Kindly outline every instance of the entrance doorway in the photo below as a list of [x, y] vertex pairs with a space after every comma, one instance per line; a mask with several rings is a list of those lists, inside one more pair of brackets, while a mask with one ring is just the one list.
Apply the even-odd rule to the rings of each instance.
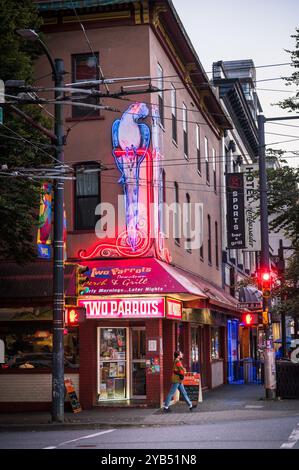
[[98, 391], [98, 401], [115, 401], [146, 398], [146, 350], [145, 327], [128, 327], [116, 328], [98, 327], [97, 331], [98, 339]]
[[131, 353], [132, 357], [131, 364], [131, 394], [132, 398], [137, 399], [139, 398], [142, 399], [146, 398], [146, 352], [145, 327], [135, 327], [131, 329]]

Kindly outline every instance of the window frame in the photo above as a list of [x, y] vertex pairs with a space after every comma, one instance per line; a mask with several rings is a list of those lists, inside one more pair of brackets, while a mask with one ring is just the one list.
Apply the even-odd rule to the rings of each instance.
[[201, 160], [200, 143], [200, 126], [197, 122], [196, 127], [196, 147], [197, 165], [197, 170], [200, 175], [201, 175], [202, 170], [201, 167]]
[[157, 64], [157, 85], [160, 90], [158, 93], [158, 103], [160, 118], [160, 124], [164, 130], [165, 126], [164, 105], [164, 73], [163, 68], [159, 62]]
[[208, 221], [208, 262], [211, 266], [212, 264], [212, 241], [211, 224], [211, 217], [208, 213], [207, 217]]
[[183, 140], [184, 156], [186, 160], [189, 160], [188, 151], [189, 151], [188, 146], [188, 112], [186, 104], [183, 101], [182, 106], [182, 115], [183, 135]]
[[[175, 180], [174, 185], [175, 199], [176, 207], [179, 206], [179, 186], [177, 182]], [[178, 233], [180, 233], [180, 224], [179, 215], [176, 210], [175, 215], [175, 231], [176, 233], [178, 228]], [[180, 245], [180, 237], [175, 237], [175, 242], [179, 247]]]
[[[96, 60], [96, 80], [99, 80], [99, 69], [98, 65], [99, 63], [99, 52], [93, 53], [89, 52], [87, 53], [76, 53], [71, 55], [71, 59], [72, 81], [74, 83], [81, 83], [76, 78], [76, 59], [82, 57], [94, 57]], [[81, 108], [76, 106], [72, 106], [72, 111], [71, 118], [80, 120], [81, 119], [85, 119], [88, 117], [94, 118], [100, 116], [100, 110], [94, 109], [94, 110], [86, 108]], [[88, 104], [95, 104], [99, 105], [99, 97], [90, 97], [90, 96], [81, 102], [85, 102]], [[93, 103], [89, 103], [88, 99], [96, 101]], [[82, 88], [88, 88], [88, 85], [82, 85]], [[93, 87], [99, 89], [99, 86]], [[88, 79], [84, 80], [88, 82]]]
[[173, 142], [177, 145], [178, 141], [177, 124], [177, 104], [176, 89], [172, 83], [171, 86], [171, 104], [172, 124], [172, 138]]
[[[92, 226], [80, 226], [78, 219], [78, 199], [82, 199], [95, 198], [97, 195], [85, 195], [77, 196], [77, 178], [74, 182], [74, 227], [75, 231], [95, 231], [95, 225], [97, 221], [99, 216], [95, 216], [95, 224]], [[97, 162], [81, 162], [74, 165], [75, 173], [77, 176], [77, 171], [79, 167], [99, 167], [98, 176], [98, 183], [97, 206], [101, 201], [101, 173], [100, 169], [101, 165]]]
[[206, 182], [209, 186], [210, 184], [210, 176], [209, 159], [209, 146], [208, 139], [205, 135], [205, 157], [206, 175]]

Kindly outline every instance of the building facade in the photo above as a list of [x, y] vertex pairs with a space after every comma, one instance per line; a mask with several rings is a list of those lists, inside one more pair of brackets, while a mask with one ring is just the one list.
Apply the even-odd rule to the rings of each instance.
[[[100, 98], [95, 96], [81, 97], [80, 91], [73, 93], [72, 100], [87, 104], [106, 105], [116, 111], [64, 105], [66, 145], [65, 160], [77, 179], [65, 182], [65, 200], [67, 236], [66, 306], [84, 308], [84, 318], [76, 327], [70, 320], [66, 321], [65, 338], [66, 361], [64, 374], [73, 378], [83, 408], [116, 404], [144, 403], [149, 406], [161, 406], [169, 388], [174, 350], [182, 350], [187, 370], [201, 373], [203, 388], [213, 388], [227, 382], [228, 349], [237, 355], [236, 330], [240, 313], [236, 300], [224, 286], [222, 267], [223, 137], [232, 124], [206, 74], [171, 2], [167, 1], [149, 1], [107, 2], [101, 7], [97, 1], [73, 2], [72, 8], [65, 2], [36, 2], [44, 19], [43, 31], [50, 50], [63, 60], [66, 72], [65, 83], [83, 89], [93, 86], [104, 95]], [[6, 277], [5, 302], [1, 311], [1, 336], [5, 338], [13, 360], [34, 366], [12, 367], [7, 363], [1, 371], [0, 399], [2, 409], [17, 406], [29, 409], [49, 408], [51, 398], [51, 369], [40, 357], [38, 370], [28, 355], [46, 354], [46, 345], [51, 350], [51, 261], [41, 260], [17, 274], [28, 283], [38, 277], [41, 285], [29, 294], [24, 289], [13, 295], [13, 275]], [[48, 69], [47, 59], [41, 56], [36, 65], [37, 85], [48, 87], [51, 83], [49, 77], [43, 77]], [[35, 395], [27, 391], [32, 375], [43, 392]], [[78, 265], [86, 267], [84, 285], [78, 290]], [[102, 76], [117, 79], [106, 85], [98, 82]], [[27, 330], [17, 338], [16, 322]], [[42, 305], [47, 308], [42, 321], [40, 315]]]

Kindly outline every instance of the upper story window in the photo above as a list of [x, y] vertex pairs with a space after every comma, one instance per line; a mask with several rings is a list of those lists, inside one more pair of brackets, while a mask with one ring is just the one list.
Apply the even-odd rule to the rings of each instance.
[[200, 128], [199, 124], [196, 124], [196, 151], [197, 165], [197, 169], [200, 174], [201, 172], [201, 163], [200, 146]]
[[211, 219], [210, 215], [207, 216], [208, 222], [208, 260], [209, 264], [212, 264], [212, 250], [211, 229]]
[[209, 151], [208, 140], [206, 136], [205, 139], [205, 155], [206, 173], [206, 181], [209, 185], [210, 181], [210, 177], [209, 164]]
[[94, 230], [98, 218], [95, 214], [95, 210], [101, 199], [100, 171], [100, 165], [93, 163], [86, 164], [81, 164], [76, 166], [75, 198], [75, 229], [80, 230]]
[[[77, 54], [72, 56], [72, 81], [78, 83], [82, 82], [82, 88], [90, 88], [85, 82], [99, 80], [99, 67], [98, 69], [99, 58], [98, 54]], [[83, 118], [89, 116], [99, 116], [99, 110], [93, 109], [88, 107], [74, 106], [72, 108], [72, 118]], [[99, 98], [95, 97], [87, 97], [77, 101], [86, 104], [99, 104]], [[73, 97], [76, 98], [76, 93], [73, 93]]]
[[183, 105], [183, 109], [182, 107], [183, 113], [183, 134], [184, 150], [184, 154], [185, 158], [188, 158], [188, 121], [187, 108], [184, 102]]
[[164, 120], [164, 76], [163, 69], [159, 63], [158, 62], [157, 69], [157, 86], [160, 91], [158, 93], [158, 102], [160, 117], [160, 121], [163, 128], [165, 123]]
[[218, 224], [216, 220], [215, 223], [215, 254], [216, 266], [218, 269], [219, 265], [219, 248], [218, 231]]
[[176, 91], [175, 87], [171, 84], [171, 103], [172, 123], [172, 138], [175, 143], [177, 143], [177, 108], [176, 95]]
[[180, 244], [180, 221], [179, 202], [179, 187], [177, 182], [175, 182], [174, 185], [174, 193], [176, 206], [175, 215], [174, 226], [175, 224], [174, 230], [175, 228], [175, 242], [178, 244]]
[[212, 156], [213, 174], [213, 182], [214, 190], [216, 193], [217, 188], [217, 184], [216, 167], [216, 152], [214, 148], [212, 150]]
[[186, 223], [187, 227], [186, 234], [186, 243], [187, 251], [190, 252], [191, 252], [190, 244], [191, 240], [191, 199], [189, 193], [186, 193], [187, 212], [187, 218]]

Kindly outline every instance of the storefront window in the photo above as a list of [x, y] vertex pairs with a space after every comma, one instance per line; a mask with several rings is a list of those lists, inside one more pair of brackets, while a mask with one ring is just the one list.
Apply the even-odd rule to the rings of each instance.
[[220, 337], [220, 328], [218, 327], [212, 327], [211, 330], [211, 358], [215, 360], [220, 359], [221, 357]]
[[184, 354], [184, 325], [183, 323], [179, 323], [177, 326], [177, 350], [183, 352]]
[[[4, 340], [5, 348], [5, 363], [1, 367], [10, 369], [25, 368], [31, 369], [40, 368], [52, 368], [52, 355], [53, 335], [49, 324], [45, 326], [35, 326], [31, 325], [25, 326], [0, 326], [0, 339]], [[77, 328], [73, 328], [65, 330], [64, 339], [65, 363], [65, 368], [79, 368], [79, 341]]]
[[100, 334], [99, 333], [100, 369], [100, 376], [99, 399], [102, 400], [126, 399], [127, 395], [126, 389], [127, 383], [127, 334], [125, 328], [99, 328]]

